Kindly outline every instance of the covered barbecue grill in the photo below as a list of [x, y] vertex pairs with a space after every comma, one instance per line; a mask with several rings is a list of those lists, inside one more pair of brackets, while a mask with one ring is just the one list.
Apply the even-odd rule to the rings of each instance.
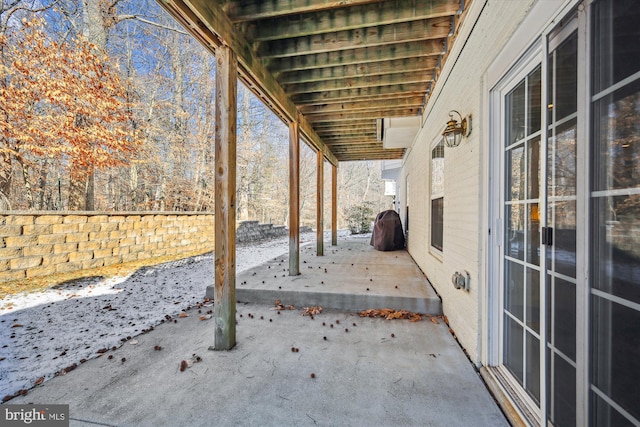
[[398, 213], [393, 210], [386, 210], [378, 214], [375, 220], [370, 243], [376, 250], [383, 251], [390, 251], [403, 249], [405, 244], [405, 240], [401, 221]]

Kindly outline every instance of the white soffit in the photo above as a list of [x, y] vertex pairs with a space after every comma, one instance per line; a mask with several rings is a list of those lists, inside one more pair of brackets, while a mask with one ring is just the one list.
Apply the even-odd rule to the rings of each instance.
[[396, 180], [400, 171], [402, 167], [402, 160], [383, 160], [381, 167], [381, 178], [385, 180]]
[[421, 116], [411, 116], [407, 117], [384, 118], [384, 128], [383, 147], [387, 149], [394, 148], [409, 148], [411, 145], [421, 125]]

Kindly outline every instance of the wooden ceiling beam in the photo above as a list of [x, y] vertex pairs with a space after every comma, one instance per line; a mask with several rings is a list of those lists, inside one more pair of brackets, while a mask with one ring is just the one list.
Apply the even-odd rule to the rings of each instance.
[[364, 137], [368, 138], [371, 137], [375, 137], [375, 128], [374, 130], [370, 130], [363, 132], [352, 132], [348, 130], [341, 131], [335, 130], [331, 132], [323, 133], [322, 136], [323, 141], [327, 141], [327, 145], [333, 140], [338, 139]]
[[336, 154], [337, 156], [344, 155], [350, 155], [348, 156], [363, 154], [379, 153], [381, 155], [391, 156], [402, 155], [405, 149], [395, 149], [391, 150], [380, 147], [370, 147], [372, 148], [353, 149], [353, 148], [343, 151], [338, 150]]
[[328, 130], [338, 130], [342, 128], [357, 129], [376, 129], [376, 125], [375, 118], [364, 118], [362, 119], [354, 120], [349, 123], [338, 123], [334, 124], [322, 123], [318, 123], [313, 127], [320, 132]]
[[[339, 150], [359, 148], [359, 146], [366, 145], [376, 144], [377, 140], [375, 138], [369, 139], [355, 140], [351, 142], [347, 142], [343, 143], [339, 142], [329, 144], [332, 150], [336, 150], [337, 153]], [[384, 146], [380, 145], [379, 147], [381, 148]]]
[[312, 93], [298, 94], [291, 97], [298, 106], [302, 106], [312, 104], [322, 104], [337, 103], [370, 99], [372, 98], [377, 99], [400, 98], [416, 96], [423, 96], [431, 88], [429, 83], [418, 82], [420, 83], [405, 84], [371, 87]]
[[325, 142], [327, 146], [338, 144], [349, 144], [366, 142], [369, 143], [374, 143], [379, 142], [376, 137], [376, 133], [369, 133], [371, 134], [352, 135], [348, 135], [343, 138], [336, 137], [329, 139]]
[[331, 164], [336, 165], [338, 160], [324, 144], [308, 121], [298, 111], [296, 106], [271, 74], [262, 63], [243, 36], [235, 31], [231, 22], [216, 2], [209, 0], [159, 0], [159, 3], [189, 31], [209, 49], [213, 51], [220, 45], [228, 44], [237, 56], [240, 75], [252, 90], [261, 92], [268, 105], [280, 115], [284, 115], [291, 121], [297, 121], [305, 140], [317, 150], [322, 151], [324, 155]]
[[375, 134], [361, 134], [359, 135], [354, 135], [336, 136], [323, 139], [326, 145], [330, 146], [345, 145], [349, 145], [363, 143], [378, 143], [382, 141], [378, 141]]
[[417, 99], [418, 98], [424, 100], [425, 92], [415, 91], [411, 92], [377, 96], [363, 96], [355, 97], [329, 98], [322, 100], [318, 100], [313, 103], [302, 103], [298, 105], [301, 110], [308, 106], [329, 105], [336, 104], [340, 105], [349, 102], [376, 102], [382, 104], [389, 100], [401, 100], [411, 98]]
[[440, 39], [391, 44], [381, 46], [365, 47], [291, 57], [273, 58], [265, 62], [268, 68], [276, 75], [291, 71], [311, 70], [322, 68], [376, 62], [409, 58], [436, 56], [443, 54], [445, 50], [444, 42]]
[[321, 129], [318, 133], [323, 140], [328, 139], [342, 137], [348, 137], [367, 136], [367, 137], [371, 135], [375, 136], [376, 129], [374, 125], [373, 128], [366, 128], [365, 130], [355, 131], [348, 128], [343, 128], [335, 127], [329, 130], [323, 132]]
[[314, 54], [339, 50], [353, 49], [355, 46], [368, 47], [424, 40], [447, 38], [452, 32], [453, 19], [449, 17], [436, 18], [362, 29], [342, 31], [277, 41], [272, 43], [268, 42], [259, 43], [257, 48], [258, 56], [264, 59]]
[[366, 142], [374, 143], [375, 142], [379, 142], [376, 137], [375, 131], [371, 133], [361, 134], [345, 134], [344, 136], [336, 135], [328, 137], [325, 139], [323, 138], [324, 143], [329, 146], [333, 145], [346, 144]]
[[[256, 0], [239, 0], [227, 2], [223, 9], [233, 22], [240, 22], [257, 20], [283, 16], [322, 11], [337, 8], [341, 8], [345, 6], [345, 0], [274, 0], [270, 1]], [[380, 0], [348, 0], [348, 5], [358, 5], [378, 2]]]
[[390, 75], [367, 76], [362, 78], [340, 79], [315, 82], [285, 85], [286, 92], [291, 96], [298, 94], [303, 94], [321, 92], [347, 90], [351, 90], [361, 88], [373, 88], [383, 86], [396, 86], [402, 84], [422, 83], [427, 84], [433, 80], [434, 70], [426, 70], [421, 73], [414, 72], [412, 73], [398, 73]]
[[301, 106], [299, 110], [306, 116], [310, 117], [315, 114], [336, 113], [362, 111], [377, 110], [382, 107], [391, 109], [400, 108], [420, 108], [423, 104], [424, 100], [422, 96], [417, 97], [396, 99], [375, 100], [325, 104]]
[[350, 162], [361, 161], [384, 160], [392, 160], [401, 159], [404, 157], [404, 153], [395, 153], [375, 152], [370, 153], [364, 153], [348, 155], [344, 154], [344, 155], [337, 156], [339, 162]]
[[375, 132], [370, 132], [350, 133], [346, 132], [342, 133], [338, 132], [330, 134], [324, 135], [322, 137], [326, 145], [330, 145], [334, 143], [339, 143], [352, 141], [367, 140], [373, 140], [377, 141]]
[[343, 152], [346, 150], [354, 150], [354, 152], [375, 149], [384, 149], [382, 142], [376, 143], [378, 142], [365, 142], [357, 144], [350, 144], [346, 146], [336, 146], [336, 152]]
[[408, 58], [397, 60], [375, 62], [323, 68], [293, 72], [281, 73], [277, 79], [281, 85], [304, 83], [329, 80], [357, 78], [365, 76], [386, 75], [391, 74], [413, 72], [422, 72], [428, 69], [433, 69], [439, 66], [439, 61], [435, 56], [428, 57]]
[[[342, 143], [340, 142], [327, 144], [331, 146], [331, 150], [335, 150], [336, 154], [340, 152], [340, 150], [344, 150], [357, 149], [363, 146], [367, 146], [371, 145], [372, 146], [378, 142], [374, 139], [372, 140], [364, 140], [349, 142]], [[378, 145], [375, 145], [376, 147], [383, 148], [382, 144]]]
[[414, 116], [420, 114], [420, 108], [410, 108], [388, 109], [383, 107], [378, 109], [374, 109], [362, 112], [329, 113], [319, 114], [306, 117], [313, 125], [322, 122], [331, 122], [348, 121], [356, 119], [361, 119], [372, 118], [370, 119], [380, 118]]
[[358, 156], [364, 154], [370, 155], [374, 154], [378, 157], [392, 157], [401, 156], [405, 153], [405, 149], [395, 149], [391, 150], [382, 148], [373, 148], [369, 149], [357, 150], [342, 151], [336, 154], [342, 158]]
[[260, 21], [258, 26], [253, 23], [238, 27], [247, 34], [247, 38], [253, 41], [270, 41], [302, 37], [341, 31], [355, 30], [374, 26], [400, 24], [409, 22], [451, 16], [456, 14], [460, 7], [459, 0], [423, 0], [401, 1], [396, 0], [370, 4], [356, 5], [323, 11], [317, 11], [312, 14], [272, 18]]

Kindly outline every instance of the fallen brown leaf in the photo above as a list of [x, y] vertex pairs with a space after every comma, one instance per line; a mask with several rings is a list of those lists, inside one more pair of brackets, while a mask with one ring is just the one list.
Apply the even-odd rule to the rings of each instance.
[[407, 319], [414, 322], [421, 320], [423, 315], [405, 310], [395, 310], [386, 308], [388, 309], [371, 309], [365, 310], [359, 313], [359, 317], [367, 317], [376, 318], [380, 317], [388, 320], [401, 319]]
[[311, 307], [307, 307], [303, 308], [303, 312], [302, 315], [305, 316], [311, 316], [320, 314], [323, 310], [323, 307], [319, 306], [313, 306]]
[[275, 306], [271, 309], [274, 310], [279, 310], [277, 311], [286, 310], [294, 310], [295, 308], [294, 306], [290, 304], [286, 305], [286, 306], [281, 303], [281, 300], [277, 299], [275, 302]]
[[422, 319], [423, 314], [415, 313], [405, 310], [394, 310], [390, 308], [384, 308], [380, 309], [376, 308], [371, 308], [360, 312], [360, 317], [383, 317], [388, 320], [399, 319], [407, 319], [411, 322], [416, 322]]

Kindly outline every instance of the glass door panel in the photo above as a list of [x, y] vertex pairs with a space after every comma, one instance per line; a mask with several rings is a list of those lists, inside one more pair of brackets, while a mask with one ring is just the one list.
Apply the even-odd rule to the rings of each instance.
[[504, 211], [506, 226], [504, 239], [503, 268], [504, 303], [503, 312], [503, 364], [536, 404], [540, 401], [540, 196], [542, 160], [541, 131], [541, 67], [537, 66], [505, 96], [506, 112], [504, 158]]
[[591, 70], [592, 80], [591, 108], [592, 114], [591, 176], [591, 274], [590, 425], [595, 426], [640, 426], [640, 420], [640, 332], [640, 76], [640, 11], [637, 0], [601, 0], [593, 3], [591, 28], [592, 64]]
[[546, 215], [547, 237], [546, 288], [547, 302], [545, 311], [547, 328], [546, 340], [547, 396], [547, 418], [556, 427], [572, 427], [576, 425], [576, 292], [577, 169], [577, 91], [578, 37], [576, 31], [563, 40], [549, 53], [548, 64], [547, 138]]

